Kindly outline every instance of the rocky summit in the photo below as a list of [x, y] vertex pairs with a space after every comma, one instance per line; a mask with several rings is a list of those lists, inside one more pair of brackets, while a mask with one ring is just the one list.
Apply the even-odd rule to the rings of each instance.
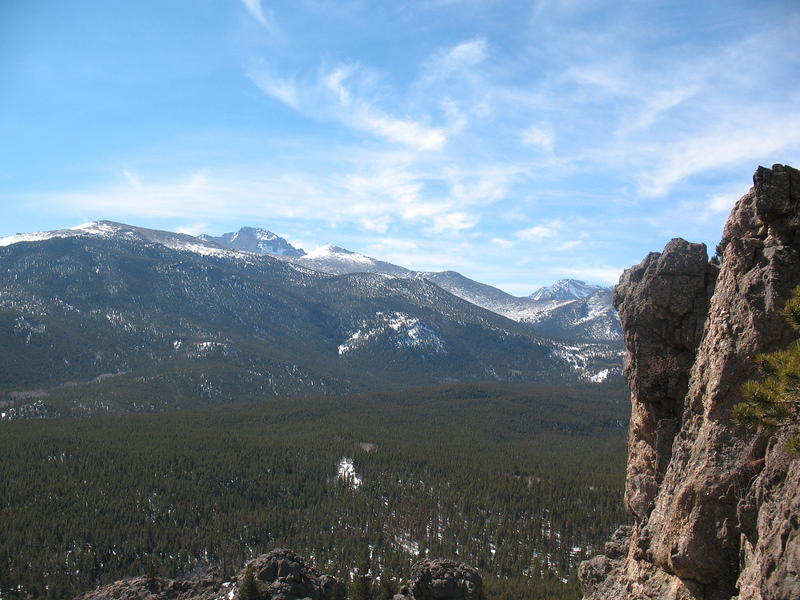
[[[80, 596], [74, 600], [227, 600], [242, 596], [248, 572], [251, 576], [255, 591], [263, 600], [332, 600], [336, 598], [347, 598], [347, 589], [344, 583], [332, 576], [321, 574], [306, 563], [305, 559], [290, 550], [278, 549], [248, 562], [238, 574], [225, 582], [216, 570], [196, 579], [178, 581], [159, 577], [136, 577], [115, 582]], [[451, 560], [425, 560], [413, 566], [410, 581], [394, 596], [395, 600], [485, 600], [481, 575], [476, 569]]]
[[333, 576], [321, 574], [305, 563], [305, 559], [289, 550], [278, 549], [249, 561], [235, 577], [225, 581], [216, 570], [198, 579], [179, 581], [157, 577], [138, 577], [118, 581], [78, 597], [76, 600], [202, 600], [232, 599], [237, 596], [248, 572], [253, 575], [257, 591], [266, 600], [330, 600], [337, 597], [346, 598], [346, 586]]
[[485, 600], [481, 575], [476, 569], [454, 561], [441, 559], [421, 561], [412, 567], [410, 583], [401, 589], [399, 594], [395, 595], [394, 600]]
[[624, 273], [615, 294], [627, 346], [625, 372], [631, 388], [632, 407], [625, 501], [634, 525], [619, 529], [603, 554], [581, 564], [580, 573], [586, 600], [729, 600], [797, 600], [800, 596], [800, 460], [790, 455], [785, 446], [786, 431], [769, 436], [736, 424], [731, 418], [731, 408], [742, 400], [741, 385], [757, 376], [756, 355], [786, 347], [795, 337], [780, 312], [794, 287], [800, 284], [800, 170], [781, 165], [756, 170], [753, 188], [736, 203], [717, 250], [718, 259], [708, 263], [705, 246], [677, 239]]

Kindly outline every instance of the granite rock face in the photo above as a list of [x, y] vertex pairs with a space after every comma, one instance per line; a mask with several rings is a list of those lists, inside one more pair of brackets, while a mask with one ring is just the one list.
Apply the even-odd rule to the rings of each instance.
[[661, 254], [654, 253], [622, 276], [615, 298], [623, 326], [627, 348], [626, 375], [631, 386], [632, 408], [625, 500], [635, 522], [630, 531], [621, 531], [603, 556], [585, 562], [580, 569], [586, 599], [743, 600], [800, 600], [800, 460], [787, 455], [780, 433], [769, 439], [730, 421], [731, 406], [741, 401], [741, 383], [756, 376], [755, 355], [785, 347], [795, 336], [779, 313], [794, 287], [800, 284], [800, 171], [781, 165], [756, 170], [753, 188], [739, 200], [727, 222], [718, 251], [722, 260], [721, 269], [707, 262], [704, 246], [673, 239]]
[[401, 589], [400, 594], [395, 595], [395, 600], [485, 600], [482, 583], [482, 577], [476, 569], [451, 560], [426, 560], [416, 564], [412, 567], [410, 583]]
[[624, 273], [615, 291], [614, 304], [619, 312], [626, 344], [625, 374], [631, 389], [632, 408], [625, 496], [626, 507], [638, 520], [645, 520], [652, 509], [656, 495], [671, 457], [672, 442], [681, 424], [684, 399], [688, 390], [689, 371], [695, 359], [718, 270], [715, 265], [709, 264], [705, 244], [690, 244], [682, 239], [672, 239], [662, 253], [650, 253], [640, 264]]
[[78, 600], [225, 600], [236, 597], [239, 585], [249, 568], [252, 572], [265, 600], [333, 600], [337, 589], [340, 598], [347, 598], [346, 586], [334, 577], [321, 574], [306, 564], [304, 559], [290, 550], [279, 549], [253, 559], [230, 581], [224, 582], [214, 572], [200, 579], [185, 581], [176, 581], [164, 578], [140, 577], [121, 580], [80, 596]]

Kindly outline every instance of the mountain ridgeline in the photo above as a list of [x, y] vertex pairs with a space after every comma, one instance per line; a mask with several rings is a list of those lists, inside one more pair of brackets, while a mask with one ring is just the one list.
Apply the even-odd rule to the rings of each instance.
[[[272, 255], [228, 249], [211, 240], [100, 221], [71, 229], [3, 239], [0, 257], [0, 418], [117, 411], [148, 411], [246, 400], [270, 396], [337, 394], [462, 381], [571, 382], [604, 380], [620, 370], [620, 351], [615, 343], [560, 341], [541, 335], [532, 327], [467, 302], [424, 277], [393, 277], [385, 274], [360, 272], [332, 275]], [[222, 236], [234, 243], [244, 236]]]
[[530, 324], [541, 333], [558, 338], [586, 341], [618, 341], [623, 339], [618, 317], [612, 305], [611, 289], [586, 283], [575, 279], [563, 279], [550, 286], [540, 288], [527, 297], [515, 297], [492, 286], [475, 281], [453, 271], [417, 271], [376, 259], [329, 244], [308, 253], [291, 245], [288, 241], [267, 230], [245, 227], [236, 232], [227, 233], [219, 237], [199, 236], [203, 239], [216, 242], [227, 248], [272, 255], [325, 273], [340, 274], [363, 272], [377, 273], [397, 277], [426, 279], [435, 283], [447, 291], [478, 306], [520, 322]]

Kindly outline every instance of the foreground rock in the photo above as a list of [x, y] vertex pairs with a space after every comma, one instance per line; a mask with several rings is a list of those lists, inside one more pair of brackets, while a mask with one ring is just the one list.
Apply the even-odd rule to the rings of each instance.
[[322, 575], [305, 564], [304, 559], [289, 550], [280, 549], [259, 557], [248, 563], [247, 568], [251, 569], [255, 578], [268, 600], [331, 600], [337, 597], [346, 599], [347, 593], [345, 585], [335, 578], [329, 575]]
[[227, 600], [235, 597], [246, 572], [250, 569], [265, 600], [332, 600], [337, 597], [346, 598], [346, 588], [343, 583], [331, 576], [321, 574], [306, 564], [303, 558], [289, 550], [279, 549], [253, 559], [230, 581], [224, 582], [213, 573], [201, 579], [189, 581], [176, 581], [164, 578], [140, 577], [121, 580], [78, 597], [82, 600]]
[[730, 421], [731, 406], [741, 401], [741, 383], [757, 376], [753, 358], [785, 346], [795, 337], [779, 313], [800, 277], [800, 171], [777, 164], [771, 169], [759, 168], [754, 177], [754, 186], [737, 204], [726, 225], [719, 251], [723, 260], [721, 268], [708, 264], [704, 246], [673, 239], [661, 254], [654, 253], [622, 276], [615, 297], [627, 343], [626, 374], [631, 387], [632, 407], [625, 502], [634, 519], [634, 526], [619, 530], [603, 555], [581, 564], [580, 573], [586, 600], [614, 599], [705, 600], [800, 600], [800, 460], [788, 456], [780, 433], [769, 439]]
[[485, 600], [483, 592], [482, 579], [478, 571], [473, 568], [451, 560], [429, 560], [415, 564], [412, 568], [410, 582], [400, 590], [400, 594], [394, 596], [394, 600]]

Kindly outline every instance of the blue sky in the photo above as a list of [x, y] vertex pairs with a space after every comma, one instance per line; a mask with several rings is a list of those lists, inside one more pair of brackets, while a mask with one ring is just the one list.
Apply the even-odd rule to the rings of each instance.
[[90, 220], [111, 219], [148, 227], [217, 235], [247, 225], [269, 228], [308, 250], [328, 242], [419, 270], [450, 269], [521, 295], [563, 276], [610, 284], [626, 268], [676, 236], [715, 246], [731, 206], [748, 189], [756, 165], [800, 164], [800, 5], [796, 1], [656, 2], [449, 0], [390, 1], [327, 0], [82, 0], [3, 0], [0, 4], [0, 235], [67, 227]]

